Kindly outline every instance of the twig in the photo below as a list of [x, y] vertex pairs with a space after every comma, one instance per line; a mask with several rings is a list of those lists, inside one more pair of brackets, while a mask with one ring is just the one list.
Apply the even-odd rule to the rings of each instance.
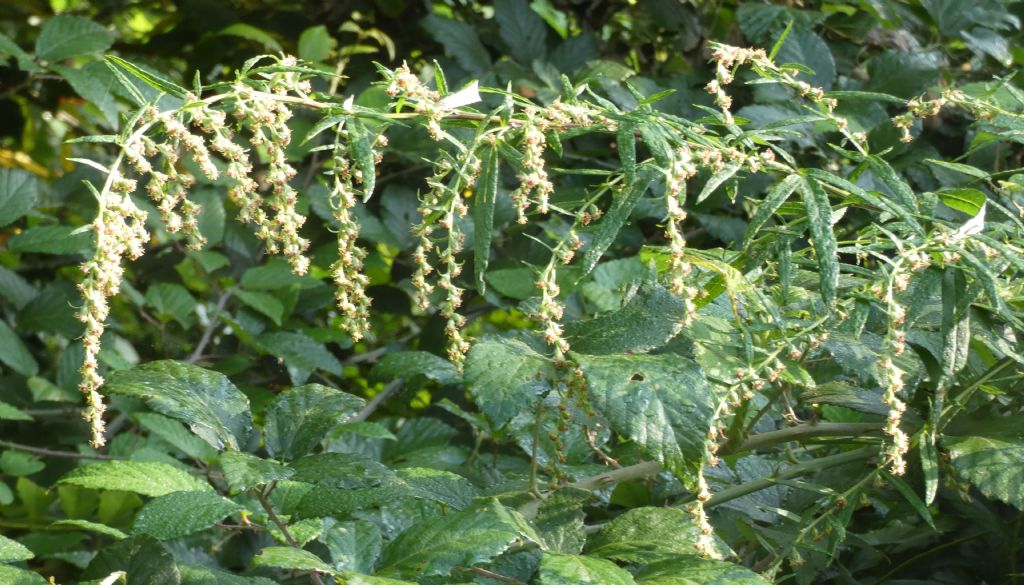
[[526, 585], [523, 582], [515, 578], [501, 575], [480, 567], [470, 567], [469, 571], [476, 574], [498, 581], [515, 585]]
[[376, 395], [352, 418], [347, 422], [361, 422], [367, 420], [369, 416], [379, 408], [389, 397], [400, 389], [405, 381], [401, 378], [397, 378], [386, 385], [384, 389]]
[[218, 299], [215, 313], [211, 315], [210, 320], [202, 335], [199, 342], [191, 354], [186, 360], [186, 363], [193, 364], [198, 362], [206, 348], [212, 340], [212, 337], [220, 321], [219, 313], [223, 311], [232, 294], [231, 288], [222, 293]]
[[[298, 542], [291, 534], [286, 525], [277, 515], [268, 499], [267, 495], [276, 486], [276, 482], [270, 484], [269, 489], [265, 492], [258, 489], [253, 490], [257, 497], [261, 505], [267, 513], [268, 517], [278, 528], [290, 546], [297, 549], [302, 550], [302, 546]], [[322, 580], [316, 570], [310, 570], [309, 575], [312, 581], [317, 585], [324, 585]]]
[[109, 460], [123, 460], [127, 458], [122, 457], [93, 453], [80, 453], [69, 451], [62, 451], [30, 446], [7, 441], [0, 441], [0, 447], [34, 454], [47, 457], [74, 459]]
[[[819, 423], [803, 424], [773, 431], [757, 434], [750, 437], [739, 446], [737, 452], [751, 451], [778, 444], [804, 438], [832, 436], [858, 436], [880, 432], [885, 426], [881, 423], [834, 423], [823, 422]], [[727, 442], [719, 446], [726, 449], [722, 453], [731, 453], [732, 451], [726, 448]]]

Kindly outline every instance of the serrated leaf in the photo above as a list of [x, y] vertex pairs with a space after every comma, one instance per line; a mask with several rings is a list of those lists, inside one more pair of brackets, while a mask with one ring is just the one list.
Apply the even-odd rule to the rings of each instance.
[[607, 560], [593, 557], [577, 555], [550, 553], [544, 553], [541, 559], [538, 584], [543, 585], [633, 585], [635, 581], [630, 573]]
[[0, 227], [3, 227], [22, 217], [34, 207], [39, 193], [39, 180], [27, 171], [19, 169], [6, 169], [0, 169]]
[[157, 318], [164, 317], [164, 321], [173, 319], [186, 328], [190, 327], [193, 322], [192, 314], [197, 304], [195, 300], [185, 287], [174, 283], [157, 283], [148, 288], [145, 295], [146, 303], [157, 311]]
[[939, 190], [936, 194], [942, 203], [951, 208], [973, 217], [977, 216], [984, 207], [987, 200], [986, 196], [982, 191], [972, 188], [947, 188]]
[[473, 505], [461, 511], [437, 518], [431, 518], [416, 524], [404, 532], [386, 547], [381, 559], [378, 574], [387, 577], [392, 576], [418, 578], [448, 574], [455, 566], [469, 567], [479, 563], [488, 561], [506, 550], [515, 543], [524, 540], [519, 530], [525, 522], [516, 512], [506, 508], [496, 499], [481, 499]]
[[638, 171], [635, 181], [616, 193], [610, 207], [594, 230], [592, 239], [584, 254], [583, 261], [583, 276], [591, 272], [614, 241], [620, 230], [653, 180], [655, 175], [648, 169]]
[[492, 70], [492, 66], [490, 56], [480, 41], [474, 28], [466, 23], [443, 17], [436, 14], [432, 14], [423, 19], [422, 24], [434, 40], [442, 44], [447, 52], [454, 58], [456, 62], [473, 76], [482, 77]]
[[19, 477], [32, 475], [41, 471], [45, 468], [45, 464], [36, 456], [28, 453], [17, 451], [5, 451], [0, 454], [0, 473], [13, 477]]
[[105, 579], [120, 570], [131, 576], [128, 585], [180, 585], [181, 576], [174, 558], [159, 541], [148, 535], [136, 535], [103, 547], [82, 574], [81, 579]]
[[291, 380], [294, 385], [300, 385], [304, 383], [312, 372], [319, 369], [337, 375], [342, 375], [342, 367], [340, 362], [324, 345], [301, 333], [285, 332], [277, 332], [261, 335], [257, 340], [268, 352], [284, 360]]
[[108, 127], [116, 130], [119, 126], [119, 110], [113, 89], [118, 86], [118, 80], [102, 62], [94, 61], [81, 68], [75, 68], [58, 65], [51, 65], [50, 69], [63, 77], [79, 96], [91, 103], [102, 113]]
[[682, 479], [700, 467], [706, 439], [717, 403], [714, 389], [706, 380], [700, 367], [688, 358], [672, 355], [627, 355], [591, 356], [575, 355], [587, 381], [591, 405], [607, 419], [611, 429], [635, 442], [639, 449]]
[[319, 537], [320, 542], [326, 546], [329, 552], [331, 562], [337, 571], [351, 571], [359, 573], [371, 573], [383, 547], [383, 541], [380, 529], [373, 523], [361, 520], [338, 522], [328, 517], [325, 521], [325, 530]]
[[285, 313], [285, 308], [282, 302], [274, 295], [264, 292], [250, 291], [242, 289], [234, 290], [234, 296], [247, 306], [270, 319], [275, 324], [279, 326], [282, 324]]
[[308, 551], [291, 547], [266, 547], [257, 555], [253, 558], [253, 565], [295, 570], [311, 570], [330, 574], [334, 573], [333, 569], [314, 554]]
[[992, 437], [980, 436], [947, 436], [943, 438], [943, 445], [948, 449], [953, 466], [959, 475], [975, 486], [987, 497], [1007, 503], [1024, 511], [1024, 439], [1019, 434], [1013, 437], [1009, 436]]
[[92, 247], [93, 236], [91, 231], [81, 232], [70, 226], [49, 225], [30, 228], [13, 237], [7, 242], [7, 246], [11, 251], [62, 255], [69, 254], [83, 253]]
[[798, 174], [791, 174], [771, 187], [750, 219], [744, 237], [744, 242], [749, 242], [757, 232], [790, 196], [802, 182], [802, 177]]
[[157, 497], [180, 491], [208, 491], [212, 489], [207, 483], [178, 468], [165, 463], [151, 462], [113, 460], [89, 464], [73, 470], [59, 480], [57, 484], [68, 484], [93, 489], [125, 491], [153, 497]]
[[29, 377], [36, 375], [39, 370], [38, 364], [32, 354], [19, 337], [4, 321], [0, 320], [0, 361], [22, 376]]
[[39, 291], [18, 273], [0, 266], [0, 296], [13, 305], [16, 309], [20, 310], [26, 306], [32, 299], [39, 295]]
[[820, 36], [810, 29], [802, 27], [796, 27], [790, 32], [777, 53], [775, 61], [781, 64], [799, 64], [807, 67], [814, 74], [798, 73], [797, 78], [815, 87], [819, 87], [827, 91], [830, 90], [836, 78], [836, 64], [828, 45]]
[[650, 286], [642, 289], [622, 308], [588, 320], [566, 323], [565, 332], [574, 351], [585, 354], [602, 355], [633, 352], [643, 352], [663, 345], [679, 333], [687, 313], [685, 303], [662, 286]]
[[[642, 507], [629, 510], [606, 524], [587, 541], [587, 554], [630, 563], [648, 563], [676, 556], [693, 554], [701, 536], [700, 530], [689, 513], [679, 508], [651, 507]], [[719, 552], [726, 553], [725, 546], [719, 546]]]
[[490, 251], [493, 235], [494, 213], [497, 200], [499, 176], [499, 157], [496, 148], [491, 147], [486, 149], [482, 159], [482, 167], [480, 175], [476, 183], [474, 196], [472, 202], [472, 212], [474, 231], [473, 249], [474, 255], [474, 274], [478, 292], [483, 295], [486, 291], [486, 284], [485, 277], [490, 257]]
[[532, 347], [522, 340], [508, 337], [496, 338], [486, 338], [473, 345], [468, 354], [464, 374], [468, 391], [482, 411], [496, 427], [501, 427], [522, 411], [530, 408], [540, 395], [551, 389], [548, 380], [554, 376], [553, 365]]
[[695, 555], [691, 556], [681, 556], [674, 559], [648, 564], [636, 574], [637, 584], [644, 585], [770, 585], [769, 581], [745, 567], [728, 562], [706, 559]]
[[294, 470], [275, 461], [264, 459], [244, 452], [229, 451], [221, 455], [220, 461], [226, 479], [230, 488], [238, 493], [253, 487], [263, 486], [272, 482], [288, 479], [294, 474]]
[[137, 412], [132, 416], [142, 428], [146, 429], [150, 434], [166, 442], [188, 456], [200, 460], [205, 460], [216, 455], [216, 451], [202, 439], [191, 432], [179, 421], [156, 413], [146, 412]]
[[30, 72], [40, 71], [40, 67], [35, 64], [32, 56], [17, 45], [14, 41], [4, 34], [0, 33], [0, 56], [13, 56], [17, 63], [18, 68], [23, 71]]
[[307, 29], [300, 35], [298, 42], [298, 57], [304, 61], [317, 62], [325, 61], [330, 56], [331, 52], [337, 44], [334, 38], [332, 38], [324, 25], [318, 25]]
[[36, 41], [35, 52], [38, 58], [51, 62], [60, 61], [75, 56], [103, 52], [113, 44], [114, 34], [101, 25], [83, 17], [61, 14], [49, 19], [44, 23]]
[[732, 162], [725, 165], [722, 169], [711, 176], [705, 184], [697, 198], [695, 203], [699, 204], [705, 200], [719, 188], [724, 183], [735, 175], [742, 166], [740, 162]]
[[373, 368], [370, 375], [371, 380], [393, 380], [399, 378], [409, 380], [419, 376], [443, 385], [456, 383], [459, 379], [459, 374], [451, 362], [432, 353], [424, 351], [397, 351], [386, 354]]
[[6, 563], [24, 561], [34, 557], [33, 553], [23, 545], [4, 536], [0, 536], [0, 562]]
[[318, 444], [332, 427], [350, 418], [365, 403], [364, 399], [318, 384], [310, 384], [283, 392], [267, 411], [264, 425], [265, 445], [269, 454], [277, 459], [290, 460], [306, 455]]
[[33, 420], [31, 416], [19, 409], [5, 402], [0, 401], [0, 420], [23, 421], [29, 421]]
[[105, 390], [110, 393], [141, 397], [156, 411], [186, 423], [192, 431], [218, 450], [236, 450], [247, 444], [252, 430], [252, 418], [247, 397], [240, 391], [222, 374], [191, 365], [168, 360], [145, 363], [130, 370], [118, 372], [112, 375], [105, 386]]
[[188, 535], [208, 528], [229, 515], [242, 510], [241, 506], [213, 492], [192, 492], [180, 491], [156, 498], [148, 502], [136, 515], [132, 530], [136, 534], [148, 534], [160, 540], [167, 540]]
[[837, 254], [837, 242], [832, 227], [832, 209], [827, 194], [816, 180], [808, 178], [799, 184], [803, 202], [807, 211], [808, 222], [819, 270], [820, 293], [827, 307], [833, 306], [836, 299], [836, 290], [839, 280], [839, 262]]
[[411, 494], [417, 497], [442, 503], [456, 510], [460, 510], [467, 507], [480, 492], [465, 478], [454, 473], [442, 470], [429, 468], [405, 467], [396, 471], [397, 477], [409, 487]]
[[498, 25], [498, 33], [508, 46], [512, 56], [521, 64], [527, 66], [531, 65], [535, 59], [543, 57], [546, 52], [546, 27], [539, 15], [532, 10], [530, 4], [525, 0], [496, 0], [494, 7], [494, 18]]

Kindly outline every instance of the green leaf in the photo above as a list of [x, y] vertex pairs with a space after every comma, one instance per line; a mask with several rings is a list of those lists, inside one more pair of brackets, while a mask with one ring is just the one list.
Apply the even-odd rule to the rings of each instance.
[[148, 535], [136, 535], [103, 547], [82, 574], [81, 579], [104, 579], [116, 571], [124, 571], [129, 577], [127, 585], [180, 585], [181, 576], [173, 556], [160, 542]]
[[18, 273], [0, 266], [0, 296], [13, 305], [16, 309], [20, 310], [26, 306], [31, 300], [39, 295], [39, 291]]
[[195, 300], [185, 287], [172, 283], [157, 283], [148, 288], [145, 295], [146, 303], [157, 311], [156, 317], [165, 322], [170, 319], [174, 319], [184, 328], [189, 328], [193, 323], [193, 312], [197, 304]]
[[19, 477], [32, 475], [41, 471], [45, 468], [45, 464], [36, 456], [28, 453], [13, 451], [5, 451], [0, 454], [0, 473], [13, 477]]
[[24, 561], [34, 557], [33, 553], [27, 548], [18, 542], [0, 535], [0, 562], [6, 563]]
[[108, 127], [116, 130], [120, 125], [119, 110], [115, 96], [114, 90], [119, 84], [117, 78], [112, 73], [102, 62], [94, 61], [81, 68], [75, 68], [51, 64], [50, 69], [63, 77], [79, 96], [90, 102], [102, 113]]
[[644, 287], [622, 308], [589, 320], [566, 323], [565, 332], [574, 351], [585, 354], [602, 355], [633, 352], [640, 353], [664, 345], [680, 331], [687, 312], [683, 301], [661, 286]]
[[826, 305], [831, 308], [835, 303], [837, 286], [839, 281], [839, 262], [837, 254], [837, 243], [831, 222], [832, 209], [827, 194], [815, 179], [807, 178], [800, 185], [800, 190], [807, 214], [813, 245], [818, 263], [819, 271], [820, 293]]
[[275, 481], [286, 480], [294, 474], [294, 470], [275, 461], [265, 459], [243, 452], [230, 451], [222, 454], [220, 461], [225, 477], [231, 489], [238, 492], [254, 487], [262, 486]]
[[543, 550], [572, 554], [576, 554], [582, 551], [587, 538], [584, 528], [585, 513], [583, 507], [592, 496], [590, 492], [568, 488], [553, 492], [539, 504], [536, 516], [532, 521], [544, 544]]
[[337, 375], [342, 375], [342, 367], [340, 362], [324, 345], [300, 333], [286, 332], [277, 332], [261, 335], [257, 340], [259, 344], [265, 348], [267, 352], [283, 359], [293, 385], [300, 385], [304, 383], [312, 372], [316, 370], [321, 370]]
[[75, 228], [68, 226], [51, 225], [30, 228], [13, 237], [8, 241], [7, 246], [11, 251], [62, 255], [69, 254], [85, 253], [92, 245], [93, 236], [91, 231], [79, 231]]
[[467, 507], [480, 492], [465, 478], [457, 474], [442, 470], [429, 468], [405, 467], [396, 471], [397, 477], [409, 487], [412, 495], [419, 498], [439, 502], [458, 510]]
[[608, 560], [586, 556], [550, 553], [544, 553], [541, 559], [538, 584], [543, 585], [633, 585], [635, 582], [631, 574]]
[[745, 232], [744, 241], [749, 242], [758, 231], [771, 217], [801, 183], [803, 179], [799, 174], [791, 174], [781, 181], [777, 183], [769, 190], [764, 199], [751, 217]]
[[137, 422], [152, 435], [166, 442], [188, 456], [200, 460], [206, 460], [216, 455], [216, 451], [202, 439], [193, 434], [179, 421], [156, 413], [146, 412], [138, 412], [132, 415]]
[[[691, 515], [682, 509], [661, 507], [642, 507], [631, 509], [607, 523], [588, 540], [587, 554], [630, 563], [647, 563], [677, 556], [694, 554], [701, 534]], [[724, 545], [718, 545], [719, 551], [724, 554], [728, 551]]]
[[488, 561], [522, 540], [521, 528], [526, 521], [514, 511], [506, 508], [496, 499], [481, 499], [472, 506], [461, 511], [437, 518], [433, 518], [417, 523], [403, 533], [386, 547], [380, 561], [379, 575], [387, 577], [394, 576], [420, 579], [436, 575], [447, 575], [455, 566], [468, 567]]
[[39, 180], [27, 171], [19, 169], [5, 169], [0, 169], [0, 227], [5, 226], [20, 218], [30, 211], [35, 206], [39, 193]]
[[18, 68], [23, 71], [30, 72], [40, 71], [40, 69], [34, 61], [32, 56], [21, 48], [14, 41], [4, 34], [0, 33], [0, 57], [13, 56], [17, 62]]
[[379, 462], [359, 455], [344, 453], [327, 452], [304, 457], [291, 463], [290, 468], [294, 470], [293, 481], [313, 484], [324, 487], [343, 489], [354, 489], [378, 486], [394, 478], [396, 474]]
[[486, 149], [482, 158], [482, 169], [476, 184], [475, 193], [472, 202], [472, 212], [474, 232], [473, 246], [474, 258], [474, 272], [478, 292], [483, 295], [486, 291], [485, 274], [489, 263], [491, 243], [493, 238], [494, 213], [498, 194], [499, 170], [499, 157], [496, 148], [491, 147]]
[[641, 451], [681, 478], [700, 468], [706, 440], [717, 403], [715, 392], [695, 362], [676, 355], [627, 355], [591, 356], [575, 355], [586, 378], [591, 404], [606, 417], [611, 429], [635, 442]]
[[244, 23], [235, 23], [219, 31], [216, 35], [227, 36], [232, 36], [247, 39], [255, 42], [261, 45], [265, 48], [276, 53], [285, 52], [280, 43], [264, 30]]
[[227, 377], [222, 374], [191, 365], [171, 360], [162, 360], [141, 365], [130, 370], [118, 372], [112, 375], [105, 386], [105, 390], [110, 393], [142, 397], [151, 408], [158, 412], [186, 423], [194, 433], [218, 450], [237, 450], [247, 444], [252, 430], [252, 418], [247, 397], [233, 385]]
[[25, 421], [29, 421], [33, 420], [31, 416], [19, 409], [5, 402], [0, 401], [0, 420]]
[[0, 361], [22, 376], [29, 377], [36, 375], [39, 371], [39, 367], [32, 354], [13, 330], [4, 321], [0, 320]]
[[496, 427], [501, 427], [521, 412], [530, 409], [540, 395], [550, 390], [548, 380], [554, 377], [554, 365], [523, 340], [509, 337], [481, 339], [468, 352], [464, 375], [468, 391], [478, 406]]
[[263, 292], [248, 291], [243, 289], [234, 290], [234, 296], [244, 303], [244, 304], [270, 319], [274, 324], [279, 326], [282, 324], [285, 314], [285, 308], [282, 302], [275, 296], [271, 294]]
[[265, 445], [269, 454], [277, 459], [290, 460], [306, 455], [318, 445], [329, 430], [337, 424], [345, 421], [358, 411], [365, 403], [364, 399], [318, 384], [309, 384], [283, 392], [267, 411], [264, 425]]
[[987, 179], [990, 175], [986, 172], [974, 166], [963, 164], [934, 159], [925, 159], [924, 162], [936, 166], [964, 174], [980, 179]]
[[883, 51], [866, 63], [870, 79], [862, 89], [890, 94], [902, 98], [911, 98], [917, 96], [938, 80], [941, 72], [940, 68], [946, 59], [937, 53], [918, 51]]
[[364, 203], [368, 201], [372, 195], [375, 187], [376, 175], [376, 168], [375, 155], [371, 145], [370, 132], [359, 120], [352, 119], [347, 123], [350, 151], [361, 178], [363, 194], [362, 199]]
[[1015, 437], [997, 437], [971, 436], [959, 437], [947, 436], [942, 440], [950, 454], [953, 466], [962, 477], [974, 485], [987, 497], [1010, 504], [1024, 511], [1024, 439], [1019, 435]]
[[109, 30], [97, 23], [82, 17], [63, 14], [48, 19], [43, 25], [35, 44], [35, 52], [38, 58], [50, 62], [56, 62], [75, 56], [103, 52], [113, 44], [114, 36]]
[[443, 17], [436, 14], [432, 14], [423, 19], [422, 24], [434, 40], [443, 45], [447, 53], [451, 55], [459, 65], [472, 75], [479, 77], [485, 76], [492, 71], [491, 58], [477, 36], [475, 28], [466, 23]]
[[982, 191], [972, 188], [945, 188], [936, 193], [942, 203], [951, 208], [973, 217], [977, 216], [984, 207], [987, 199], [986, 195]]
[[681, 556], [673, 559], [646, 565], [636, 575], [637, 583], [644, 585], [769, 585], [771, 583], [759, 575], [742, 566], [727, 562], [706, 559], [695, 556]]
[[925, 504], [909, 485], [899, 477], [886, 473], [885, 475], [892, 486], [899, 492], [915, 511], [933, 531], [938, 531], [930, 512]]
[[359, 573], [371, 573], [383, 547], [383, 542], [380, 529], [373, 523], [361, 520], [338, 522], [332, 518], [324, 519], [325, 529], [319, 539], [328, 549], [331, 561], [335, 569], [339, 571], [353, 571]]
[[[159, 75], [150, 72], [128, 61], [112, 55], [106, 55], [105, 58], [110, 69], [122, 77], [125, 72], [138, 79], [146, 85], [160, 92], [182, 99], [187, 95], [187, 90], [174, 82]], [[128, 79], [124, 78], [126, 90], [137, 93], [139, 90]], [[140, 106], [144, 105], [149, 101], [140, 95], [136, 95], [135, 99], [142, 102]]]
[[156, 498], [147, 503], [136, 515], [132, 530], [136, 534], [148, 534], [160, 540], [167, 540], [195, 533], [210, 527], [227, 516], [242, 510], [241, 506], [213, 492], [179, 491]]
[[711, 176], [705, 184], [697, 198], [695, 203], [699, 204], [705, 200], [719, 188], [724, 183], [735, 175], [742, 166], [740, 162], [732, 162], [725, 165], [722, 169]]
[[59, 480], [57, 484], [69, 484], [91, 489], [126, 491], [152, 497], [157, 497], [180, 491], [210, 491], [211, 487], [205, 482], [176, 467], [164, 463], [154, 462], [126, 461], [113, 460], [89, 464], [73, 470]]
[[443, 385], [453, 384], [459, 382], [459, 374], [451, 362], [432, 353], [424, 351], [396, 351], [387, 354], [375, 365], [370, 374], [370, 380], [393, 380], [399, 378], [410, 380], [419, 376]]
[[308, 551], [291, 547], [265, 547], [258, 555], [253, 558], [253, 566], [263, 566], [295, 570], [311, 571], [333, 574], [333, 569], [314, 554]]
[[111, 537], [118, 541], [129, 537], [128, 535], [117, 529], [100, 523], [79, 519], [65, 519], [54, 522], [49, 526], [53, 527], [83, 530]]
[[49, 581], [37, 573], [22, 569], [5, 565], [0, 565], [0, 581], [6, 585], [52, 585]]
[[533, 11], [526, 0], [496, 0], [494, 4], [494, 18], [497, 23], [499, 34], [508, 46], [512, 56], [522, 65], [530, 66], [535, 59], [542, 58], [546, 52], [546, 26], [538, 14]]
[[616, 237], [642, 196], [647, 190], [654, 178], [653, 172], [645, 168], [637, 173], [636, 180], [619, 191], [615, 193], [612, 204], [592, 233], [593, 237], [583, 256], [583, 275], [589, 274], [614, 241]]
[[324, 25], [319, 25], [306, 29], [300, 36], [298, 42], [298, 55], [300, 59], [312, 62], [319, 62], [326, 61], [337, 44], [334, 38], [332, 38]]
[[797, 79], [804, 81], [815, 87], [819, 87], [827, 91], [831, 89], [836, 79], [836, 64], [828, 45], [820, 36], [808, 28], [800, 27], [794, 27], [786, 38], [776, 55], [776, 63], [793, 63], [805, 66], [813, 72], [812, 76], [802, 72], [797, 75]]

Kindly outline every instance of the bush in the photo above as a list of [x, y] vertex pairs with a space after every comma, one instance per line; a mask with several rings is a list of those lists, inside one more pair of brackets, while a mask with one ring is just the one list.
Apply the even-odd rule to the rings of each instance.
[[0, 183], [3, 400], [0, 466], [0, 575], [8, 582], [183, 584], [303, 582], [559, 584], [1017, 582], [1024, 492], [1020, 340], [1024, 174], [1019, 174], [1024, 95], [1004, 69], [1019, 59], [1017, 4], [850, 2], [801, 7], [756, 3], [597, 2], [589, 6], [505, 0], [492, 3], [435, 3], [427, 14], [398, 2], [375, 2], [344, 18], [315, 1], [259, 8], [239, 2], [197, 14], [173, 3], [111, 8], [75, 3], [37, 28], [7, 26], [4, 108], [15, 108], [21, 127], [4, 135]]

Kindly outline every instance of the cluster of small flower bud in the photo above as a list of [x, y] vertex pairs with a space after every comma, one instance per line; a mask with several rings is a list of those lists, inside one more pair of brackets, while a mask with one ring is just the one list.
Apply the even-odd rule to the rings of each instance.
[[541, 322], [545, 341], [554, 348], [556, 362], [562, 360], [569, 349], [569, 344], [565, 339], [560, 321], [563, 315], [564, 308], [558, 299], [560, 288], [556, 281], [557, 273], [554, 263], [550, 263], [542, 272], [538, 280], [537, 285], [541, 292], [541, 298], [538, 313], [538, 317]]
[[669, 270], [669, 288], [684, 300], [686, 314], [681, 326], [689, 324], [696, 317], [696, 307], [695, 300], [699, 292], [697, 288], [689, 284], [689, 278], [692, 272], [692, 266], [686, 259], [686, 241], [682, 233], [682, 224], [688, 215], [684, 209], [686, 194], [686, 181], [696, 174], [697, 168], [693, 161], [692, 152], [686, 147], [679, 147], [674, 153], [672, 166], [666, 174], [666, 208], [667, 216], [665, 234], [669, 244], [670, 263]]
[[922, 119], [937, 116], [947, 101], [944, 96], [934, 100], [922, 100], [915, 98], [908, 101], [907, 106], [907, 112], [896, 116], [891, 119], [894, 126], [901, 130], [901, 142], [908, 143], [913, 140], [913, 136], [910, 131], [916, 119]]
[[416, 112], [424, 115], [427, 119], [427, 129], [432, 139], [439, 141], [448, 136], [440, 124], [445, 109], [441, 103], [441, 97], [439, 92], [429, 89], [416, 75], [412, 73], [407, 64], [403, 63], [400, 67], [387, 74], [389, 83], [385, 92], [391, 97], [400, 97], [411, 102]]
[[715, 104], [721, 109], [726, 124], [733, 124], [733, 117], [731, 113], [732, 99], [725, 91], [725, 87], [733, 82], [735, 74], [735, 68], [749, 62], [757, 66], [762, 66], [770, 61], [763, 49], [751, 49], [722, 45], [716, 45], [711, 57], [715, 64], [715, 78], [706, 85], [705, 90], [714, 97]]
[[109, 309], [108, 299], [118, 293], [123, 277], [123, 262], [124, 258], [135, 259], [142, 255], [149, 236], [144, 226], [147, 215], [132, 202], [130, 194], [135, 188], [135, 181], [123, 178], [116, 170], [110, 174], [102, 191], [98, 194], [99, 212], [92, 225], [96, 238], [96, 253], [81, 266], [85, 277], [78, 286], [84, 301], [77, 317], [86, 325], [83, 337], [84, 359], [80, 371], [82, 378], [79, 388], [86, 397], [85, 418], [92, 424], [92, 445], [97, 448], [105, 443], [103, 414], [106, 409], [98, 389], [105, 383], [98, 370], [99, 366], [97, 359]]
[[884, 449], [885, 460], [894, 475], [903, 475], [906, 469], [905, 456], [909, 449], [909, 438], [900, 427], [903, 415], [906, 409], [906, 404], [898, 397], [904, 386], [903, 377], [904, 373], [893, 361], [892, 356], [885, 356], [879, 364], [880, 376], [885, 387], [883, 399], [889, 408], [885, 429], [885, 433], [891, 440], [885, 444]]
[[510, 194], [515, 205], [518, 223], [525, 224], [527, 220], [525, 213], [529, 208], [531, 195], [536, 195], [537, 210], [544, 215], [549, 212], [549, 197], [554, 188], [545, 169], [544, 155], [545, 145], [545, 134], [534, 124], [529, 122], [524, 126], [522, 142], [524, 158], [522, 162], [523, 170], [517, 177], [520, 186]]

